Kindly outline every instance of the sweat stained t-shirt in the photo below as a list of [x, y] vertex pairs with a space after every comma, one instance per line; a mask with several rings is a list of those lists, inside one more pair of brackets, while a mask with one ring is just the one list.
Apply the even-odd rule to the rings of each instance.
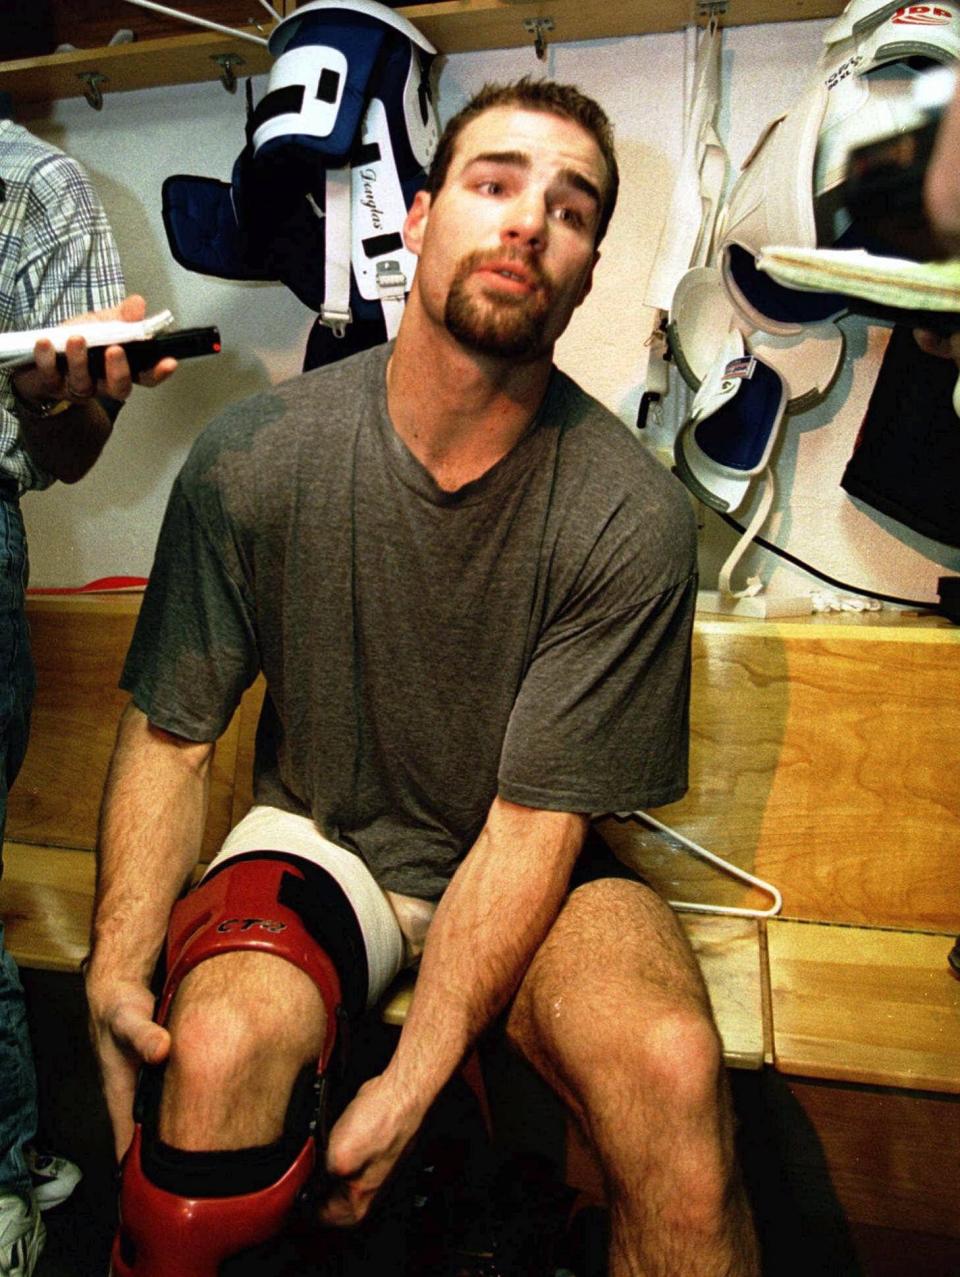
[[538, 416], [514, 448], [484, 475], [453, 493], [443, 491], [397, 435], [387, 412], [385, 374], [390, 347], [380, 347], [310, 373], [230, 407], [201, 434], [172, 490], [149, 584], [121, 682], [153, 724], [193, 741], [213, 741], [224, 731], [243, 691], [262, 668], [268, 689], [257, 734], [254, 780], [255, 800], [312, 817], [325, 835], [361, 856], [383, 888], [430, 899], [439, 895], [477, 836], [494, 796], [535, 808], [596, 813], [659, 805], [678, 799], [686, 786], [690, 633], [695, 593], [693, 520], [685, 492], [608, 411], [555, 369]]

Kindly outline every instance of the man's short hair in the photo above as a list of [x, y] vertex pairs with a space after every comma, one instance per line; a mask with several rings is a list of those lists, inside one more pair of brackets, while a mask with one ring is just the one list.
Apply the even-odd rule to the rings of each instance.
[[572, 120], [591, 134], [598, 146], [605, 162], [607, 177], [594, 244], [599, 245], [606, 231], [617, 201], [619, 178], [611, 121], [599, 105], [572, 85], [526, 77], [507, 84], [488, 83], [448, 122], [441, 136], [428, 174], [426, 190], [433, 197], [443, 188], [457, 142], [464, 128], [477, 117], [491, 108], [506, 106], [555, 114]]

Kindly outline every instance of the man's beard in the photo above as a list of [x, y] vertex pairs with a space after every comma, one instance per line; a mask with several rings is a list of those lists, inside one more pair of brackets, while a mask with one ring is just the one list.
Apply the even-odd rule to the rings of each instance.
[[[460, 262], [450, 287], [445, 306], [444, 320], [447, 330], [465, 346], [481, 354], [504, 357], [524, 358], [539, 355], [544, 347], [543, 329], [550, 307], [552, 292], [550, 280], [540, 268], [521, 253], [505, 254], [503, 250], [472, 253]], [[511, 259], [522, 265], [524, 273], [534, 286], [534, 291], [518, 295], [505, 292], [492, 295], [485, 291], [479, 296], [467, 286], [474, 272], [491, 262], [508, 263]]]

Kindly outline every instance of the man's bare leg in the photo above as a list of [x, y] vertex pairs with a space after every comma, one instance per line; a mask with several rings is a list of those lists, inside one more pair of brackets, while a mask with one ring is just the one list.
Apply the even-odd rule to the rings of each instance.
[[164, 1142], [183, 1150], [221, 1150], [255, 1147], [278, 1139], [294, 1083], [304, 1065], [319, 1060], [325, 1039], [326, 1017], [322, 998], [310, 977], [289, 962], [268, 953], [226, 953], [201, 963], [185, 978], [175, 998], [169, 1023], [173, 1043], [164, 1081], [159, 1133]]
[[673, 913], [649, 888], [619, 878], [586, 883], [571, 895], [523, 980], [507, 1022], [510, 1039], [564, 1100], [596, 1152], [606, 1178], [611, 1212], [611, 1277], [755, 1277], [759, 1270], [753, 1225], [734, 1159], [732, 1114], [719, 1041], [700, 971]]

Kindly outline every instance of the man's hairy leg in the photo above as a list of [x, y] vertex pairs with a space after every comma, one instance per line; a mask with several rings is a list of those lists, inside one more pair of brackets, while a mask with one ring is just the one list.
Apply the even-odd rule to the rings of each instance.
[[281, 957], [255, 952], [227, 953], [202, 962], [185, 978], [176, 995], [169, 1021], [172, 1043], [164, 1083], [159, 1132], [162, 1141], [183, 1150], [239, 1149], [269, 1143], [279, 1138], [294, 1081], [305, 1064], [320, 1059], [326, 1028], [325, 1006], [311, 978]]
[[753, 1226], [734, 1158], [732, 1115], [719, 1042], [703, 981], [687, 941], [669, 908], [649, 888], [617, 878], [588, 883], [573, 892], [531, 965], [509, 1013], [509, 1037], [566, 1103], [596, 1152], [604, 1172], [610, 1204], [612, 1236], [610, 1266], [611, 1277], [755, 1277], [759, 1270]]

